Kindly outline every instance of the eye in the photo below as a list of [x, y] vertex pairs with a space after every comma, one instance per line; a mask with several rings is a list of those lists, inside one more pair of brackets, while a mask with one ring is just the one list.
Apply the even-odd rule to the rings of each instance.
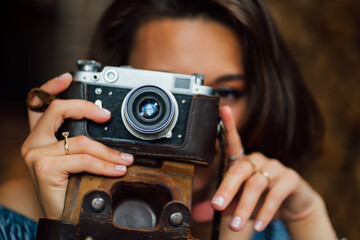
[[245, 92], [234, 88], [228, 87], [223, 87], [215, 89], [215, 95], [221, 97], [219, 98], [231, 99], [236, 100], [244, 96]]

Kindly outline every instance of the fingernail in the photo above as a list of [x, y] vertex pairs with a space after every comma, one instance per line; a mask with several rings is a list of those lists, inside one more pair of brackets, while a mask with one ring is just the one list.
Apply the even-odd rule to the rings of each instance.
[[133, 155], [126, 153], [121, 153], [120, 156], [123, 161], [130, 163], [132, 163], [134, 159], [133, 156]]
[[232, 114], [232, 108], [230, 106], [226, 106], [228, 112]]
[[70, 73], [65, 73], [57, 77], [57, 80], [60, 81], [64, 80], [68, 78], [69, 78]]
[[100, 108], [100, 112], [104, 115], [106, 116], [110, 116], [111, 114], [112, 113], [108, 110], [104, 108]]
[[263, 229], [263, 225], [264, 225], [262, 221], [256, 221], [254, 225], [254, 229], [257, 231], [262, 231]]
[[230, 226], [237, 229], [240, 229], [241, 224], [242, 220], [239, 216], [235, 216], [237, 217], [233, 217], [230, 222]]
[[127, 166], [119, 165], [115, 165], [115, 169], [118, 171], [123, 172], [125, 172], [127, 168], [125, 167]]
[[221, 196], [217, 196], [212, 199], [212, 203], [217, 205], [221, 207], [223, 207], [225, 204], [225, 199]]

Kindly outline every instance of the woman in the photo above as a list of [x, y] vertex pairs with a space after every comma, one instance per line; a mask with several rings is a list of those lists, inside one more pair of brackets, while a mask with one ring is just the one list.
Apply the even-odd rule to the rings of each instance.
[[[245, 239], [265, 237], [254, 232], [265, 232], [266, 237], [275, 239], [288, 234], [295, 239], [337, 239], [322, 199], [291, 167], [298, 169], [317, 152], [322, 132], [321, 118], [315, 105], [300, 77], [299, 73], [263, 3], [257, 0], [172, 0], [114, 1], [99, 24], [91, 50], [91, 57], [105, 65], [130, 65], [136, 68], [190, 74], [198, 72], [205, 74], [205, 84], [215, 88], [221, 99], [221, 115], [228, 133], [229, 151], [232, 162], [221, 184], [211, 199], [201, 199], [193, 205], [192, 215], [194, 222], [206, 222], [212, 219], [213, 209], [223, 212], [220, 239]], [[44, 215], [49, 218], [60, 218], [63, 208], [69, 173], [87, 172], [107, 176], [122, 176], [133, 162], [133, 156], [109, 148], [83, 136], [69, 138], [69, 155], [65, 155], [63, 141], [58, 142], [54, 135], [65, 118], [81, 119], [87, 118], [96, 122], [105, 122], [111, 118], [111, 112], [98, 108], [95, 104], [79, 100], [54, 100], [43, 114], [28, 110], [31, 132], [22, 147], [22, 154], [30, 170], [42, 210], [31, 216]], [[193, 185], [195, 197], [210, 185], [219, 165], [219, 158], [215, 157], [215, 163], [209, 168], [197, 167]], [[44, 84], [41, 88], [55, 96], [63, 91], [71, 84], [71, 75], [65, 74]], [[280, 219], [286, 227], [281, 224], [273, 237], [266, 226], [275, 226], [274, 218]], [[35, 105], [39, 99], [32, 99]]]

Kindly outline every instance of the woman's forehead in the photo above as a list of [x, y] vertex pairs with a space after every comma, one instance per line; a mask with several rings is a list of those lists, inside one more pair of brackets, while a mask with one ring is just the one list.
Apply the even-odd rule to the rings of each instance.
[[219, 23], [212, 21], [200, 19], [163, 19], [159, 20], [154, 20], [148, 23], [143, 24], [138, 31], [135, 43], [129, 59], [129, 64], [137, 68], [159, 70], [191, 74], [196, 72], [208, 75], [217, 75], [221, 73], [213, 73], [224, 71], [224, 74], [237, 74], [242, 73], [241, 46], [236, 34], [229, 28]]

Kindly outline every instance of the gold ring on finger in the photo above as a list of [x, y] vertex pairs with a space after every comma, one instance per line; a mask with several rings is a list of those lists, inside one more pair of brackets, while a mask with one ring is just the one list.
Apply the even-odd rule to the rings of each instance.
[[253, 173], [256, 173], [257, 171], [256, 162], [252, 159], [248, 157], [246, 157], [245, 156], [244, 161], [246, 161], [251, 164], [251, 165], [253, 169]]
[[257, 173], [261, 174], [264, 178], [265, 177], [268, 183], [268, 185], [269, 185], [271, 181], [269, 173], [266, 171], [261, 170], [257, 170]]
[[64, 143], [65, 151], [66, 155], [69, 155], [69, 150], [68, 145], [69, 147], [68, 140], [69, 132], [62, 132], [62, 136], [64, 137], [65, 145]]

